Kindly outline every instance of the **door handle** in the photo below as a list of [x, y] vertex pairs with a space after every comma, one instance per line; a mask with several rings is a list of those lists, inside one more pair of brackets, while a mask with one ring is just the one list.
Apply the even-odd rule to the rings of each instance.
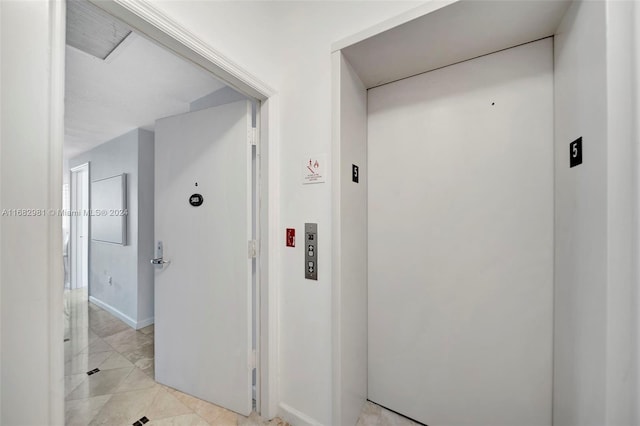
[[156, 258], [150, 260], [151, 264], [158, 266], [162, 266], [165, 264], [167, 264], [171, 262], [163, 259], [163, 245], [162, 241], [158, 241], [156, 247]]

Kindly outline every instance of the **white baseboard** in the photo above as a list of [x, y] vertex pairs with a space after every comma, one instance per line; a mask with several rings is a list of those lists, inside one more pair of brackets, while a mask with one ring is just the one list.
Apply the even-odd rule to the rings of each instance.
[[101, 308], [105, 310], [111, 314], [124, 322], [131, 327], [137, 330], [145, 327], [150, 325], [154, 323], [154, 319], [153, 317], [140, 321], [136, 321], [130, 317], [108, 304], [92, 296], [89, 296], [89, 300], [96, 305]]
[[297, 410], [283, 403], [280, 403], [278, 409], [278, 416], [285, 421], [292, 425], [299, 426], [322, 426], [322, 424], [316, 420]]
[[144, 328], [150, 325], [154, 324], [154, 317], [151, 317], [144, 320], [138, 321], [137, 324], [138, 325], [134, 328], [139, 329]]

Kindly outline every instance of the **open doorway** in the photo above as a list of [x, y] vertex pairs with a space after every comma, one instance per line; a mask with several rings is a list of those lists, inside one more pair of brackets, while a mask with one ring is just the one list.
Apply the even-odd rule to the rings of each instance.
[[[235, 415], [230, 409], [246, 416], [253, 410], [260, 411], [260, 379], [259, 360], [260, 277], [262, 273], [259, 250], [261, 206], [259, 171], [262, 163], [258, 132], [243, 128], [232, 145], [241, 147], [244, 157], [227, 165], [246, 171], [243, 208], [246, 213], [244, 232], [232, 237], [243, 248], [236, 259], [230, 259], [213, 269], [217, 270], [228, 264], [246, 263], [246, 277], [225, 277], [246, 289], [246, 295], [235, 299], [238, 305], [229, 307], [231, 312], [246, 312], [245, 334], [238, 339], [245, 346], [234, 350], [245, 358], [246, 383], [239, 385], [248, 400], [243, 409], [219, 400], [200, 401], [192, 398], [203, 394], [191, 391], [192, 382], [208, 378], [202, 376], [183, 386], [167, 381], [161, 383], [182, 390], [169, 394], [156, 391], [157, 360], [163, 363], [162, 371], [178, 371], [191, 363], [171, 362], [180, 343], [172, 340], [158, 349], [155, 338], [176, 321], [162, 322], [158, 315], [181, 315], [175, 306], [165, 311], [157, 310], [155, 281], [166, 272], [154, 262], [163, 255], [158, 249], [158, 227], [159, 179], [169, 176], [169, 186], [177, 183], [168, 170], [178, 157], [189, 152], [189, 143], [177, 136], [168, 143], [175, 154], [168, 157], [156, 149], [156, 122], [207, 114], [214, 120], [228, 110], [243, 104], [246, 125], [253, 130], [259, 122], [260, 101], [234, 89], [207, 71], [157, 45], [143, 34], [86, 1], [67, 2], [67, 75], [65, 160], [74, 171], [80, 163], [91, 162], [91, 178], [86, 186], [89, 200], [98, 188], [95, 183], [126, 174], [126, 209], [102, 209], [91, 214], [126, 214], [127, 236], [120, 242], [93, 239], [88, 243], [89, 261], [88, 272], [89, 304], [74, 306], [87, 312], [85, 323], [77, 323], [66, 346], [67, 415], [79, 414], [77, 408], [91, 398], [104, 397], [104, 404], [91, 420], [112, 422], [124, 413], [131, 424], [148, 414], [150, 419], [159, 415], [155, 410], [168, 402], [177, 408], [172, 417], [216, 415], [218, 422]], [[207, 192], [216, 186], [221, 194], [228, 183], [221, 175], [208, 180], [206, 176], [188, 177], [201, 186], [196, 191], [204, 196], [204, 206], [224, 206], [225, 200]], [[142, 391], [151, 401], [140, 416], [117, 403], [128, 403], [123, 394]], [[171, 255], [172, 265], [165, 268], [174, 273], [195, 253], [171, 251], [178, 245], [165, 241], [165, 255]], [[193, 212], [205, 211], [192, 202], [190, 192], [179, 199]], [[193, 334], [205, 341], [211, 322], [194, 322], [203, 329]], [[179, 274], [169, 284], [178, 288], [186, 277]], [[217, 352], [233, 347], [223, 341], [216, 341]], [[158, 157], [169, 158], [168, 166], [157, 167]], [[91, 34], [93, 39], [83, 41], [75, 37], [79, 34]], [[236, 121], [218, 125], [221, 134]], [[199, 238], [197, 228], [188, 236], [191, 241]], [[118, 384], [106, 389], [102, 379]], [[200, 356], [201, 372], [209, 361]], [[194, 299], [181, 301], [191, 307], [199, 299]], [[219, 321], [218, 328], [238, 323]], [[205, 380], [212, 386], [223, 386], [216, 380]], [[99, 41], [101, 25], [108, 29]], [[213, 244], [222, 244], [223, 238], [213, 238]], [[216, 365], [219, 371], [229, 370], [228, 366]], [[198, 162], [198, 156], [182, 159]], [[72, 218], [78, 204], [71, 206]], [[208, 414], [200, 412], [204, 403]], [[200, 267], [205, 269], [211, 266], [203, 262]], [[97, 207], [89, 203], [87, 211]], [[93, 49], [100, 46], [105, 48], [99, 52]], [[209, 138], [207, 145], [217, 144]], [[202, 247], [205, 253], [212, 245]]]

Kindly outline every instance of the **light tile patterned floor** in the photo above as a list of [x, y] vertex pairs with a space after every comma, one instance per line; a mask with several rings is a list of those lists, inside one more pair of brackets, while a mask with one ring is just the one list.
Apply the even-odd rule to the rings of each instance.
[[[65, 291], [65, 367], [66, 425], [95, 425], [124, 426], [131, 425], [145, 416], [149, 421], [147, 425], [205, 426], [210, 425], [261, 425], [284, 426], [288, 424], [279, 419], [266, 421], [254, 413], [248, 418], [154, 382], [154, 330], [152, 326], [137, 331], [102, 309], [88, 302], [86, 289]], [[91, 375], [86, 373], [96, 368], [101, 371]]]
[[374, 403], [367, 401], [364, 405], [357, 423], [357, 426], [418, 426], [421, 425], [406, 418], [384, 408]]
[[[154, 382], [154, 329], [153, 325], [137, 331], [97, 306], [88, 302], [86, 289], [65, 291], [65, 367], [66, 425], [71, 426], [101, 425], [116, 426], [130, 426], [143, 417], [149, 418], [148, 426], [205, 426], [209, 425], [232, 426], [253, 426], [257, 425], [288, 426], [285, 422], [278, 418], [267, 421], [259, 417], [255, 412], [246, 417]], [[414, 426], [418, 424], [370, 402], [366, 402], [356, 426]], [[101, 371], [90, 376], [86, 373], [96, 368]]]

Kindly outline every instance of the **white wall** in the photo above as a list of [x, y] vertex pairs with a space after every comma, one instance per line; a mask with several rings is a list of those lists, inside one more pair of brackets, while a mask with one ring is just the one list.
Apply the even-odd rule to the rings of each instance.
[[[4, 217], [0, 218], [0, 287], [1, 297], [0, 316], [1, 330], [0, 389], [2, 409], [0, 423], [4, 425], [32, 424], [30, 425], [63, 424], [63, 370], [62, 271], [61, 218], [56, 216], [24, 217]], [[39, 209], [60, 208], [61, 171], [49, 170], [50, 158], [61, 165], [60, 121], [50, 121], [51, 93], [50, 77], [60, 71], [58, 61], [50, 55], [51, 29], [52, 16], [58, 5], [52, 2], [1, 1], [0, 6], [1, 70], [0, 209], [28, 208]], [[49, 192], [50, 184], [58, 193]], [[51, 308], [57, 317], [50, 317]]]
[[190, 107], [189, 109], [191, 112], [203, 109], [217, 106], [230, 103], [241, 100], [248, 99], [248, 98], [230, 87], [223, 87], [190, 103]]
[[638, 314], [640, 308], [635, 297], [638, 287], [638, 278], [635, 271], [638, 265], [637, 241], [634, 237], [638, 215], [634, 210], [638, 192], [638, 183], [635, 178], [638, 165], [633, 154], [637, 149], [638, 140], [634, 125], [640, 119], [634, 107], [633, 90], [638, 74], [633, 71], [634, 53], [634, 25], [639, 25], [640, 21], [634, 21], [634, 11], [638, 2], [609, 1], [606, 8], [607, 30], [607, 228], [608, 235], [607, 324], [607, 410], [606, 425], [638, 424], [637, 410], [639, 405], [635, 372], [639, 362], [637, 348]]
[[[555, 292], [554, 387], [554, 425], [605, 425], [606, 299], [606, 145], [605, 27], [604, 2], [580, 2], [572, 5], [558, 30], [555, 40], [556, 179]], [[570, 170], [568, 143], [583, 136], [583, 164]]]
[[[301, 162], [305, 156], [322, 153], [331, 154], [331, 43], [404, 11], [419, 4], [412, 2], [162, 2], [157, 5], [162, 11], [248, 71], [276, 89], [279, 103], [280, 184], [280, 224], [274, 235], [281, 245], [278, 291], [279, 297], [279, 388], [282, 414], [297, 422], [331, 424], [331, 251], [331, 183], [302, 186], [301, 181]], [[300, 235], [305, 222], [318, 222], [319, 233], [319, 280], [315, 282], [305, 280], [303, 274], [303, 253], [301, 245], [293, 249], [284, 247], [284, 227], [295, 227]]]
[[[367, 344], [368, 325], [367, 320], [367, 195], [368, 181], [367, 148], [367, 91], [348, 61], [339, 51], [333, 54], [334, 98], [334, 141], [338, 146], [334, 145], [333, 160], [339, 171], [332, 176], [337, 179], [333, 184], [335, 192], [340, 194], [339, 206], [334, 211], [333, 224], [334, 248], [338, 253], [334, 253], [333, 274], [333, 347], [335, 363], [333, 367], [334, 382], [338, 384], [333, 390], [333, 424], [351, 425], [356, 423], [364, 402], [367, 398], [367, 369], [368, 365]], [[352, 182], [352, 168], [354, 164], [358, 166], [359, 183]]]
[[[631, 3], [614, 1], [604, 2], [574, 2], [562, 22], [555, 40], [556, 180], [555, 302], [554, 381], [554, 425], [637, 425], [637, 312], [637, 246], [632, 238], [637, 227], [634, 221], [634, 204], [637, 199], [634, 160], [635, 144], [632, 137], [634, 115], [631, 97], [633, 75], [630, 64], [631, 36], [633, 27]], [[583, 136], [583, 165], [569, 169], [569, 142]]]
[[[120, 245], [91, 240], [89, 259], [89, 296], [104, 308], [108, 310], [133, 327], [140, 328], [153, 323], [153, 270], [149, 261], [153, 256], [153, 133], [142, 129], [135, 129], [69, 160], [70, 168], [90, 161], [90, 178], [91, 182], [124, 173], [127, 173], [127, 245]], [[138, 195], [144, 193], [143, 198]], [[109, 276], [113, 281], [109, 283]]]
[[232, 88], [227, 86], [206, 95], [190, 103], [189, 111], [191, 112], [203, 109], [231, 103], [242, 100], [248, 100], [252, 102], [252, 126], [256, 128], [256, 119], [257, 107], [255, 99], [244, 95]]

